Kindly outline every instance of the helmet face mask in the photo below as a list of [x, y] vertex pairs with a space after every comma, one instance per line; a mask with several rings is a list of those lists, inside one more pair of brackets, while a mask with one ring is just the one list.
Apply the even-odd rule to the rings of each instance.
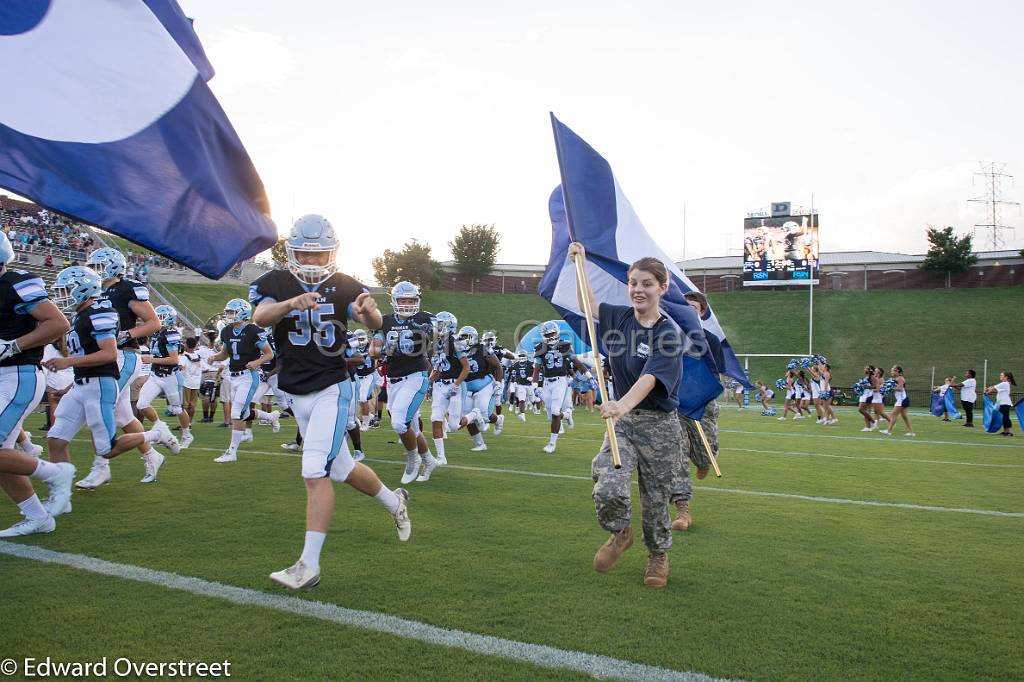
[[561, 331], [557, 323], [553, 321], [548, 321], [543, 324], [541, 330], [542, 336], [547, 345], [551, 347], [557, 345], [560, 340], [560, 333]]
[[80, 306], [88, 300], [99, 296], [102, 290], [102, 281], [99, 275], [91, 269], [81, 266], [73, 266], [60, 271], [51, 288], [54, 293], [53, 301], [64, 313], [73, 313]]
[[161, 305], [156, 307], [155, 311], [162, 327], [166, 328], [175, 325], [177, 321], [177, 312], [171, 305]]
[[411, 317], [419, 312], [420, 308], [420, 292], [418, 287], [413, 283], [406, 281], [400, 281], [391, 289], [391, 303], [395, 314], [402, 318], [406, 318]]
[[458, 332], [456, 343], [456, 347], [464, 352], [468, 351], [478, 345], [479, 341], [479, 336], [476, 328], [469, 326], [463, 326]]
[[325, 218], [314, 213], [299, 218], [295, 223], [285, 245], [289, 271], [303, 284], [317, 286], [326, 280], [337, 271], [336, 255], [338, 243], [332, 224]]

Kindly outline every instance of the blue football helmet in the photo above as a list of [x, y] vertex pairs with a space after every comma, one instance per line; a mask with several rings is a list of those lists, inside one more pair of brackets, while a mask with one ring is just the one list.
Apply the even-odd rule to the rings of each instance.
[[4, 232], [0, 231], [0, 263], [5, 265], [12, 262], [15, 257], [13, 247], [8, 237]]
[[127, 270], [127, 262], [123, 254], [119, 251], [113, 248], [107, 247], [103, 247], [93, 251], [87, 258], [86, 265], [99, 274], [104, 280], [115, 277], [123, 277]]
[[493, 349], [497, 343], [497, 334], [493, 331], [487, 331], [482, 335], [481, 339], [485, 347], [489, 349]]
[[542, 337], [549, 347], [553, 347], [559, 343], [561, 330], [557, 322], [552, 320], [543, 323], [541, 330]]
[[[400, 317], [410, 317], [419, 312], [420, 306], [420, 290], [416, 285], [408, 281], [400, 281], [391, 289], [391, 302], [394, 312]], [[399, 304], [398, 300], [415, 299], [415, 304]]]
[[469, 326], [463, 326], [458, 332], [456, 343], [456, 348], [461, 351], [467, 352], [478, 344], [479, 340], [479, 336], [475, 327]]
[[[333, 226], [325, 217], [315, 214], [301, 216], [294, 224], [285, 245], [289, 270], [300, 282], [308, 285], [317, 286], [326, 280], [337, 271], [336, 253], [339, 245]], [[298, 253], [328, 253], [325, 264], [304, 264], [299, 261]]]
[[357, 329], [352, 332], [353, 338], [357, 340], [359, 348], [365, 348], [368, 344], [369, 340], [368, 333], [363, 329]]
[[458, 328], [458, 323], [455, 315], [447, 311], [441, 311], [435, 317], [434, 327], [435, 333], [439, 336], [450, 336], [454, 334]]
[[102, 281], [99, 274], [86, 267], [80, 266], [72, 266], [61, 271], [51, 287], [54, 292], [54, 303], [65, 313], [74, 312], [77, 307], [89, 299], [98, 297], [102, 291]]
[[236, 298], [228, 301], [224, 308], [223, 315], [226, 322], [230, 324], [247, 321], [251, 319], [252, 311], [252, 305], [243, 299]]
[[177, 311], [170, 305], [163, 304], [156, 307], [155, 311], [162, 327], [170, 327], [176, 324], [178, 315]]

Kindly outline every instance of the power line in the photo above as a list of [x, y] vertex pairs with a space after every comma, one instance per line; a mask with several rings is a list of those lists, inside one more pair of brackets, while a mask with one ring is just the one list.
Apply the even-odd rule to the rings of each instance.
[[1013, 176], [1004, 172], [1006, 163], [987, 163], [980, 163], [981, 170], [973, 175], [984, 178], [985, 185], [988, 190], [986, 194], [970, 199], [967, 203], [977, 203], [986, 204], [988, 223], [975, 224], [975, 229], [981, 228], [989, 231], [988, 246], [989, 250], [994, 251], [1002, 250], [1005, 246], [1003, 231], [1007, 230], [1014, 231], [1013, 227], [1002, 223], [1002, 207], [1007, 206], [1020, 206], [1019, 202], [1004, 200], [1003, 183], [1008, 180], [1012, 182]]

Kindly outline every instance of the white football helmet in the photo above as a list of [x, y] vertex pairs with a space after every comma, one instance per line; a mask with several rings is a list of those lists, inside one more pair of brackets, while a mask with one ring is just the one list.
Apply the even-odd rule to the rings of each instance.
[[[400, 281], [392, 288], [391, 295], [391, 302], [394, 312], [400, 317], [406, 318], [414, 315], [419, 312], [420, 306], [420, 290], [416, 285], [408, 281]], [[415, 299], [415, 304], [399, 304], [398, 300]]]
[[[313, 286], [319, 285], [337, 271], [336, 254], [338, 247], [338, 241], [333, 227], [327, 219], [317, 214], [310, 214], [297, 219], [285, 244], [289, 270], [302, 283]], [[298, 257], [299, 253], [328, 253], [326, 264], [302, 264]]]

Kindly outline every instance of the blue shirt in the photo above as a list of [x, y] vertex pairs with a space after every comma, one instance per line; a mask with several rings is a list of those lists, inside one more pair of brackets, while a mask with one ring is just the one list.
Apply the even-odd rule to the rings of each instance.
[[656, 383], [650, 393], [635, 407], [639, 409], [675, 412], [678, 407], [678, 393], [682, 375], [682, 353], [684, 346], [681, 330], [664, 314], [652, 327], [645, 327], [636, 320], [632, 307], [600, 303], [599, 311], [600, 336], [609, 361], [613, 382], [616, 387], [616, 394], [620, 397], [626, 394], [643, 374], [655, 377]]

